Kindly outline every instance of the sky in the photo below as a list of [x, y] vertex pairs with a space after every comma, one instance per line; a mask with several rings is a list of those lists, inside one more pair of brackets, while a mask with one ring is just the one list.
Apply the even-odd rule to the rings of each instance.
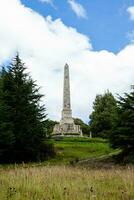
[[130, 87], [134, 82], [134, 0], [48, 0], [0, 0], [0, 65], [6, 65], [15, 55], [18, 51], [22, 59], [26, 64], [27, 68], [34, 80], [37, 80], [37, 84], [41, 87], [41, 91], [45, 96], [43, 102], [45, 103], [49, 119], [60, 120], [62, 107], [63, 85], [63, 72], [64, 66], [67, 62], [70, 67], [71, 97], [73, 116], [83, 119], [87, 123], [89, 119], [89, 115], [92, 111], [93, 102], [95, 98], [96, 94], [102, 94], [109, 89], [115, 96], [130, 91]]
[[[103, 50], [103, 49], [117, 53], [126, 45], [127, 45], [130, 39], [127, 34], [133, 30], [133, 22], [129, 20], [129, 16], [126, 11], [128, 7], [134, 6], [134, 0], [77, 0], [73, 1], [63, 0], [48, 0], [45, 2], [53, 2], [52, 5], [44, 2], [40, 0], [21, 0], [25, 5], [33, 9], [42, 15], [46, 17], [46, 16], [51, 15], [53, 19], [61, 18], [64, 23], [68, 26], [75, 27], [77, 31], [82, 33], [86, 35], [91, 39], [94, 50]], [[70, 7], [69, 2], [73, 2], [78, 3], [85, 9], [85, 14], [83, 17], [76, 14]]]

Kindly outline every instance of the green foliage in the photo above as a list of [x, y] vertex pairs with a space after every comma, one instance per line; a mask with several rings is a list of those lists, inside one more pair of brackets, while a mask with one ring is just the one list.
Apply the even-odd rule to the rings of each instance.
[[93, 134], [93, 136], [97, 136], [105, 138], [108, 138], [110, 134], [114, 119], [117, 117], [117, 103], [113, 95], [108, 91], [103, 95], [97, 95], [95, 100], [93, 104], [93, 109], [94, 109], [91, 115], [90, 116], [90, 122], [91, 130]]
[[82, 129], [82, 133], [85, 135], [89, 136], [90, 134], [90, 126], [84, 123], [82, 120], [78, 118], [74, 118], [74, 122], [76, 125], [80, 125], [81, 129]]
[[[13, 147], [15, 143], [15, 136], [13, 132], [13, 126], [14, 126], [12, 121], [12, 117], [11, 113], [12, 113], [11, 109], [12, 109], [10, 105], [8, 104], [7, 103], [7, 98], [9, 97], [9, 93], [7, 91], [7, 87], [10, 91], [10, 86], [11, 88], [9, 77], [7, 73], [4, 68], [3, 68], [0, 74], [0, 159], [1, 157], [2, 156], [9, 157], [10, 153], [13, 149]], [[9, 99], [10, 101], [10, 98]]]
[[8, 70], [4, 70], [1, 72], [0, 83], [0, 162], [16, 162], [45, 159], [45, 149], [44, 152], [40, 153], [40, 147], [42, 143], [46, 137], [46, 133], [44, 130], [43, 124], [46, 116], [45, 109], [44, 105], [40, 105], [40, 101], [43, 95], [39, 94], [39, 89], [36, 84], [32, 79], [25, 71], [25, 66], [22, 62], [18, 55], [17, 55], [10, 66], [8, 66]]
[[49, 137], [50, 138], [52, 134], [54, 126], [56, 126], [54, 125], [58, 123], [58, 122], [48, 119], [46, 121], [45, 119], [43, 126], [44, 124], [44, 129], [47, 133], [47, 137]]
[[122, 149], [122, 152], [119, 158], [125, 162], [134, 162], [134, 91], [129, 94], [125, 93], [124, 97], [119, 96], [118, 107], [118, 117], [115, 121], [115, 122], [111, 136], [110, 140], [114, 148], [118, 148]]

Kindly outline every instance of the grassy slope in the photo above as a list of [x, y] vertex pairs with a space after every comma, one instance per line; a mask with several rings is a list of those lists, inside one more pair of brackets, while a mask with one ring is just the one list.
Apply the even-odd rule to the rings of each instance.
[[64, 164], [66, 164], [73, 160], [81, 160], [89, 158], [97, 158], [104, 155], [108, 155], [117, 151], [116, 149], [116, 151], [112, 149], [107, 141], [102, 139], [96, 138], [97, 139], [83, 138], [61, 138], [63, 139], [56, 140], [55, 139], [54, 144], [56, 152], [56, 157], [47, 162], [48, 163], [55, 164], [59, 163]]
[[[110, 146], [108, 142], [106, 140], [99, 138], [91, 138], [93, 139], [87, 138], [61, 138], [63, 139], [59, 139], [53, 140], [54, 146], [56, 152], [56, 156], [53, 158], [47, 160], [42, 163], [34, 163], [26, 164], [25, 166], [31, 166], [49, 165], [63, 165], [70, 164], [71, 161], [79, 160], [79, 161], [92, 158], [93, 159], [98, 159], [103, 156], [108, 156], [117, 152], [119, 152], [117, 150], [113, 150]], [[3, 167], [7, 168], [14, 167], [14, 165], [10, 164], [12, 165], [0, 165], [0, 168], [4, 168]], [[18, 165], [21, 166], [21, 164]]]

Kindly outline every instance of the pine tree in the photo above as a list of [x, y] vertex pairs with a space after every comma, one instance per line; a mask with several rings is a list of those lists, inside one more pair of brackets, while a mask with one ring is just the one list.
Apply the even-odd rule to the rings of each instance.
[[[16, 161], [24, 161], [41, 160], [45, 158], [47, 152], [48, 155], [48, 144], [46, 148], [44, 141], [46, 137], [46, 133], [44, 130], [44, 121], [46, 117], [44, 105], [40, 105], [40, 101], [43, 95], [39, 94], [39, 89], [36, 84], [29, 75], [25, 72], [26, 70], [25, 66], [22, 62], [18, 54], [13, 61], [9, 69], [5, 74], [2, 79], [2, 86], [1, 91], [3, 92], [2, 99], [3, 106], [4, 104], [3, 110], [7, 110], [5, 114], [4, 112], [2, 117], [1, 115], [1, 121], [0, 126], [2, 129], [5, 127], [5, 131], [1, 130], [0, 134], [3, 139], [3, 133], [9, 136], [9, 131], [12, 138], [12, 143], [13, 141], [12, 150], [10, 153], [10, 157], [6, 157], [12, 162]], [[6, 118], [6, 114], [8, 118], [6, 122], [10, 126], [9, 130], [4, 126], [4, 122]], [[2, 157], [5, 157], [4, 153]]]
[[93, 136], [108, 138], [113, 125], [113, 121], [117, 116], [117, 103], [113, 95], [108, 91], [103, 95], [97, 95], [93, 104], [93, 111], [91, 115], [90, 116], [90, 125], [91, 131], [93, 134]]
[[9, 77], [4, 68], [3, 68], [1, 73], [0, 74], [0, 161], [5, 160], [5, 158], [11, 157], [10, 156], [10, 152], [13, 151], [15, 141], [15, 137], [13, 131], [13, 124], [11, 118], [11, 107], [6, 103], [7, 101], [8, 96], [7, 89], [10, 90], [10, 82], [8, 80]]
[[134, 91], [133, 91], [129, 94], [125, 93], [124, 97], [119, 96], [118, 107], [118, 117], [115, 122], [111, 136], [110, 141], [112, 145], [114, 148], [118, 148], [122, 150], [122, 152], [120, 155], [121, 161], [127, 161], [134, 162]]

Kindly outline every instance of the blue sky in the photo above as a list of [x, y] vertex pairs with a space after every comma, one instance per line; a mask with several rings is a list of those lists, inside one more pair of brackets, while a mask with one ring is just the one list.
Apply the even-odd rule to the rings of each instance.
[[87, 19], [83, 18], [77, 17], [75, 13], [71, 10], [67, 0], [53, 0], [54, 7], [49, 4], [40, 2], [39, 0], [22, 0], [22, 3], [36, 11], [42, 15], [45, 16], [51, 15], [53, 19], [61, 18], [64, 23], [68, 26], [71, 26], [75, 28], [80, 32], [87, 35], [91, 39], [93, 48], [96, 51], [104, 49], [110, 51], [117, 53], [128, 44], [130, 39], [128, 35], [133, 29], [134, 25], [133, 21], [129, 20], [129, 15], [126, 11], [129, 6], [134, 6], [134, 0], [77, 0], [77, 3], [79, 3], [85, 8], [87, 15]]

